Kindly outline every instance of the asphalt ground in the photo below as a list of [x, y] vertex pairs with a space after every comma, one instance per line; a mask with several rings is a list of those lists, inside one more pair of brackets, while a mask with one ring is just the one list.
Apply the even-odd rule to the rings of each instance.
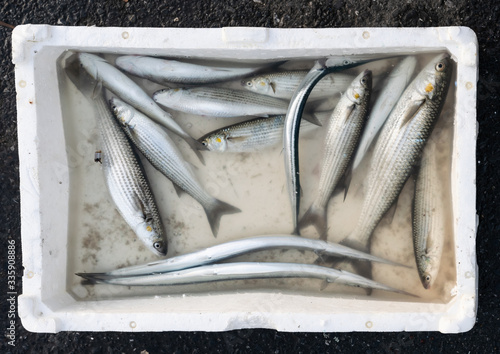
[[[0, 216], [1, 259], [0, 274], [2, 279], [7, 279], [7, 240], [14, 240], [20, 246], [19, 182], [14, 67], [11, 61], [11, 27], [4, 25], [39, 24], [78, 26], [195, 27], [254, 26], [276, 28], [396, 27], [468, 26], [476, 32], [479, 43], [479, 72], [477, 114], [479, 129], [477, 144], [477, 198], [476, 205], [479, 222], [477, 234], [477, 260], [479, 267], [479, 302], [476, 325], [467, 333], [446, 335], [434, 332], [372, 333], [281, 333], [273, 330], [253, 329], [216, 333], [194, 332], [138, 333], [95, 332], [64, 332], [56, 334], [37, 334], [26, 331], [16, 315], [16, 346], [10, 346], [3, 335], [0, 341], [0, 351], [4, 353], [140, 353], [144, 351], [151, 353], [261, 352], [266, 353], [314, 352], [409, 353], [491, 353], [499, 351], [498, 331], [500, 314], [497, 295], [500, 290], [499, 267], [499, 250], [498, 193], [496, 189], [499, 179], [499, 83], [498, 71], [499, 45], [499, 6], [497, 2], [461, 1], [331, 1], [241, 1], [135, 1], [74, 1], [64, 0], [48, 2], [20, 0], [0, 2], [0, 35], [1, 57], [0, 74], [0, 194], [2, 209]], [[1, 297], [0, 328], [6, 332], [9, 325], [6, 281], [1, 280]], [[17, 256], [17, 289], [21, 289], [21, 252]]]

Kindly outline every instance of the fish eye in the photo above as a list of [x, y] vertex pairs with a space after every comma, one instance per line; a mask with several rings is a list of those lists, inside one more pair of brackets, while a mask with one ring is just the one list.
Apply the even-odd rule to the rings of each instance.
[[158, 249], [162, 249], [163, 247], [163, 242], [159, 241], [158, 242], [154, 242], [153, 245], [154, 248], [158, 250]]
[[365, 78], [362, 78], [361, 81], [362, 84], [365, 84], [366, 82]]
[[441, 62], [440, 62], [436, 64], [435, 69], [440, 72], [444, 70], [445, 68], [445, 64]]
[[343, 63], [343, 65], [349, 65], [351, 62], [348, 60], [344, 60]]
[[247, 86], [252, 86], [252, 82], [251, 81], [247, 81], [246, 85], [247, 83]]

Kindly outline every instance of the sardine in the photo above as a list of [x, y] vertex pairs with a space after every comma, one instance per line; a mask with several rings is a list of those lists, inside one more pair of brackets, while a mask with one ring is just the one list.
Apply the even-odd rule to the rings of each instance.
[[298, 234], [297, 224], [300, 207], [300, 189], [299, 164], [298, 147], [299, 129], [306, 102], [311, 92], [315, 86], [325, 75], [362, 64], [376, 59], [368, 57], [347, 58], [339, 58], [335, 57], [318, 60], [313, 67], [307, 74], [296, 90], [291, 100], [286, 114], [283, 138], [285, 168], [285, 172], [287, 176], [287, 184], [292, 210], [292, 217], [293, 233]]
[[201, 154], [198, 150], [202, 150], [206, 149], [203, 145], [199, 143], [185, 132], [170, 115], [162, 109], [132, 80], [119, 70], [102, 58], [96, 55], [85, 53], [78, 53], [77, 55], [81, 65], [89, 74], [93, 78], [103, 85], [116, 95], [157, 122], [181, 137], [188, 143], [199, 158], [203, 161]]
[[316, 198], [299, 223], [299, 229], [313, 223], [321, 237], [325, 241], [327, 237], [327, 205], [337, 185], [346, 171], [364, 126], [372, 87], [372, 71], [366, 70], [355, 78], [337, 105], [329, 121], [324, 144], [323, 158], [321, 164], [322, 168]]
[[122, 268], [104, 273], [86, 273], [87, 276], [104, 279], [106, 278], [169, 272], [214, 263], [246, 254], [252, 252], [275, 249], [294, 249], [311, 251], [320, 256], [333, 256], [333, 255], [382, 263], [397, 266], [401, 265], [385, 259], [365, 253], [334, 243], [294, 236], [284, 235], [272, 235], [268, 236], [258, 236], [239, 240], [231, 241], [210, 247], [205, 249], [159, 261], [133, 266]]
[[225, 214], [240, 212], [240, 210], [211, 196], [202, 186], [197, 179], [191, 168], [185, 160], [175, 144], [168, 135], [161, 127], [146, 116], [129, 105], [117, 98], [112, 98], [110, 101], [114, 115], [121, 124], [124, 131], [138, 149], [148, 160], [152, 165], [174, 183], [174, 185], [187, 193], [200, 203], [205, 211], [213, 234], [217, 236], [221, 217]]
[[252, 67], [236, 67], [208, 66], [195, 64], [172, 60], [142, 56], [135, 56], [121, 56], [116, 59], [115, 65], [121, 69], [135, 76], [141, 77], [157, 83], [161, 85], [168, 85], [169, 83], [186, 84], [207, 84], [221, 82], [241, 78], [252, 74], [262, 69], [262, 66]]
[[411, 79], [415, 69], [417, 60], [415, 56], [409, 56], [402, 60], [391, 72], [386, 80], [383, 84], [383, 88], [371, 111], [361, 138], [353, 163], [353, 170], [357, 168], [365, 155], [372, 142], [392, 110], [401, 95], [408, 85]]
[[[368, 176], [365, 197], [357, 225], [354, 230], [342, 243], [348, 246], [369, 253], [369, 240], [374, 230], [384, 215], [395, 202], [409, 176], [418, 161], [427, 140], [441, 111], [449, 86], [452, 70], [452, 62], [447, 54], [440, 54], [432, 60], [418, 75], [404, 92], [383, 127], [379, 138], [376, 143]], [[359, 271], [366, 276], [371, 276], [371, 265], [359, 266]]]
[[443, 189], [444, 187], [438, 172], [439, 166], [437, 159], [437, 148], [435, 142], [429, 141], [423, 151], [420, 168], [415, 185], [415, 195], [413, 203], [413, 214], [412, 227], [415, 258], [419, 275], [422, 283], [425, 289], [429, 289], [435, 280], [439, 270], [444, 241], [443, 202]]
[[[290, 100], [295, 91], [309, 71], [296, 70], [298, 71], [285, 71], [261, 75], [242, 80], [241, 84], [246, 89], [263, 95]], [[311, 99], [329, 98], [336, 93], [342, 92], [347, 88], [354, 78], [354, 76], [341, 73], [337, 73], [328, 75], [318, 82], [312, 91], [309, 97]]]
[[153, 99], [162, 106], [176, 110], [197, 115], [216, 117], [262, 116], [273, 115], [282, 115], [287, 112], [288, 102], [275, 98], [268, 97], [246, 91], [212, 87], [199, 87], [188, 89], [184, 88], [168, 89], [158, 91], [153, 95]]
[[[202, 143], [211, 151], [222, 152], [256, 152], [279, 145], [282, 141], [285, 115], [281, 115], [267, 118], [257, 118], [218, 129], [207, 134], [198, 139]], [[318, 126], [304, 121], [301, 126], [302, 131], [309, 131]], [[319, 113], [315, 116], [321, 120]]]
[[283, 263], [239, 262], [237, 263], [231, 263], [202, 266], [166, 273], [136, 276], [102, 279], [96, 279], [84, 273], [79, 273], [78, 275], [92, 282], [128, 286], [168, 286], [223, 281], [253, 279], [282, 278], [311, 278], [320, 279], [330, 283], [335, 283], [350, 286], [381, 290], [409, 295], [411, 294], [385, 285], [349, 272], [314, 265], [291, 263]]

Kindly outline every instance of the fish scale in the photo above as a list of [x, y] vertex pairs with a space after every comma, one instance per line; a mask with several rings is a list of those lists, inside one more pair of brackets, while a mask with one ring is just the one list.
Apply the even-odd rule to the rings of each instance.
[[[127, 138], [113, 117], [103, 96], [99, 95], [94, 100], [97, 112], [97, 121], [102, 143], [102, 163], [107, 187], [118, 210], [127, 223], [136, 233], [148, 248], [160, 255], [166, 254], [167, 242], [163, 238], [164, 233], [160, 217], [154, 198], [143, 170]], [[144, 222], [148, 225], [144, 229], [150, 227], [155, 231], [137, 232], [138, 225]], [[151, 217], [153, 221], [147, 222], [146, 217]], [[156, 243], [161, 243], [161, 247], [154, 247]]]

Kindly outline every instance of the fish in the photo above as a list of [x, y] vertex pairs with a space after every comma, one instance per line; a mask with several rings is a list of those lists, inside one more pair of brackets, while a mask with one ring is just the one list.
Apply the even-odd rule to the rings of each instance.
[[164, 235], [164, 230], [155, 200], [143, 169], [126, 136], [113, 117], [102, 94], [94, 99], [97, 115], [97, 124], [102, 143], [101, 158], [106, 184], [110, 195], [119, 213], [147, 248], [158, 256], [166, 256], [168, 245]]
[[118, 277], [142, 275], [175, 271], [194, 267], [218, 262], [252, 252], [274, 249], [295, 249], [312, 251], [318, 255], [339, 255], [345, 257], [377, 262], [397, 266], [403, 266], [397, 263], [375, 256], [354, 250], [344, 246], [334, 243], [294, 236], [286, 235], [270, 235], [266, 236], [258, 236], [227, 242], [187, 254], [145, 264], [121, 268], [104, 273], [84, 273], [88, 276], [95, 278], [106, 279], [112, 277]]
[[[306, 70], [296, 70], [294, 71], [284, 71], [265, 74], [242, 80], [241, 84], [244, 88], [253, 92], [268, 96], [289, 100], [291, 99], [296, 89], [308, 73]], [[336, 93], [342, 92], [347, 88], [354, 78], [354, 76], [341, 73], [334, 73], [326, 76], [318, 82], [310, 94], [309, 99], [315, 99], [328, 98], [332, 96]]]
[[184, 159], [181, 153], [169, 136], [161, 127], [139, 111], [114, 96], [110, 101], [111, 108], [117, 121], [121, 124], [123, 130], [137, 148], [153, 166], [174, 183], [175, 189], [184, 191], [201, 204], [207, 216], [213, 234], [216, 238], [218, 231], [221, 217], [226, 214], [230, 214], [240, 212], [241, 210], [219, 200], [212, 196], [205, 190], [197, 179], [190, 166]]
[[327, 236], [327, 206], [333, 192], [346, 171], [350, 162], [365, 124], [372, 87], [372, 72], [366, 69], [356, 77], [341, 98], [329, 120], [325, 140], [323, 144], [324, 148], [321, 164], [322, 168], [316, 197], [312, 204], [300, 221], [298, 227], [299, 229], [311, 224], [316, 227], [321, 239], [326, 240]]
[[194, 139], [180, 127], [178, 123], [173, 119], [171, 115], [159, 107], [146, 92], [131, 79], [104, 59], [96, 55], [87, 53], [77, 53], [76, 55], [81, 65], [90, 76], [117, 96], [145, 114], [155, 121], [181, 137], [187, 142], [201, 161], [203, 161], [203, 157], [198, 150], [203, 150], [207, 148]]
[[[279, 116], [255, 118], [247, 121], [227, 126], [208, 133], [198, 139], [203, 144], [207, 147], [209, 151], [222, 152], [256, 152], [277, 146], [282, 142], [285, 115], [279, 115]], [[302, 131], [310, 131], [318, 126], [316, 126], [306, 121], [302, 123]], [[320, 115], [316, 113], [316, 117], [321, 121]]]
[[[396, 201], [403, 187], [419, 160], [423, 149], [441, 111], [447, 94], [453, 69], [453, 64], [448, 54], [439, 54], [430, 61], [410, 84], [401, 96], [384, 125], [376, 142], [369, 172], [366, 178], [367, 182], [365, 196], [361, 209], [361, 213], [355, 228], [341, 243], [347, 246], [369, 253], [369, 240], [374, 230], [384, 215]], [[360, 274], [371, 278], [371, 265], [356, 266]]]
[[408, 85], [413, 75], [416, 65], [417, 60], [415, 56], [408, 56], [396, 65], [382, 85], [383, 89], [380, 93], [378, 98], [372, 108], [355, 155], [352, 168], [354, 170], [358, 167], [379, 131], [382, 126], [401, 95]]
[[[196, 115], [227, 118], [231, 117], [254, 116], [259, 116], [261, 117], [286, 114], [288, 106], [288, 102], [280, 99], [260, 95], [252, 92], [216, 87], [198, 87], [194, 88], [184, 88], [166, 89], [160, 90], [154, 93], [153, 98], [156, 102], [165, 107], [175, 110]], [[304, 117], [317, 125], [321, 125], [315, 117], [309, 116]]]
[[209, 66], [189, 63], [173, 60], [143, 56], [128, 55], [118, 57], [115, 61], [115, 65], [122, 70], [135, 76], [141, 77], [157, 83], [161, 85], [167, 85], [171, 83], [182, 84], [208, 84], [215, 83], [237, 79], [250, 75], [262, 70], [263, 66], [247, 67], [237, 67]]
[[429, 141], [423, 151], [422, 157], [418, 174], [415, 184], [415, 192], [412, 209], [412, 231], [415, 257], [418, 273], [424, 289], [430, 289], [438, 275], [444, 242], [444, 221], [442, 215], [444, 209], [443, 202], [443, 191], [444, 187], [438, 172], [439, 166], [437, 158], [437, 147], [435, 142]]
[[63, 65], [66, 75], [83, 95], [91, 104], [94, 110], [102, 147], [98, 152], [98, 161], [101, 165], [103, 170], [105, 183], [112, 201], [121, 216], [147, 248], [158, 256], [166, 256], [168, 249], [168, 244], [157, 206], [144, 170], [127, 137], [115, 119], [106, 101], [104, 90], [101, 83], [97, 81], [86, 72], [82, 72], [77, 64], [74, 56], [70, 56]]
[[324, 58], [316, 61], [314, 65], [307, 74], [297, 88], [289, 104], [285, 119], [283, 138], [283, 146], [287, 186], [292, 212], [292, 225], [294, 234], [300, 234], [297, 225], [300, 208], [300, 198], [301, 192], [299, 170], [298, 141], [299, 135], [299, 129], [306, 102], [311, 92], [317, 83], [325, 76], [332, 73], [357, 66], [377, 59], [373, 57], [364, 57], [360, 56], [355, 58], [345, 57], [336, 57]]
[[82, 277], [93, 283], [102, 283], [127, 286], [168, 286], [204, 283], [209, 282], [254, 279], [279, 278], [314, 278], [323, 280], [329, 283], [335, 283], [350, 286], [381, 290], [414, 296], [404, 291], [393, 288], [355, 274], [340, 270], [315, 265], [292, 263], [252, 262], [239, 262], [237, 263], [230, 263], [201, 266], [172, 272], [125, 277], [101, 279], [95, 279], [85, 273], [78, 273], [78, 276]]

